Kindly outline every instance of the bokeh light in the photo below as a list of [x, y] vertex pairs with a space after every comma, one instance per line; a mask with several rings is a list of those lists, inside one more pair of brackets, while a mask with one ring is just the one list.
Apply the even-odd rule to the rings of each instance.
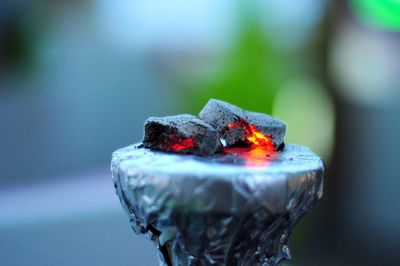
[[327, 88], [317, 80], [310, 77], [300, 77], [289, 80], [277, 93], [274, 104], [273, 113], [275, 115], [287, 123], [288, 127], [287, 129], [286, 142], [291, 143], [296, 143], [308, 146], [316, 152], [322, 155], [324, 159], [328, 161], [331, 155], [334, 142], [334, 124], [335, 119], [334, 110], [334, 106], [331, 98], [327, 92]]
[[363, 28], [349, 20], [345, 20], [337, 29], [332, 42], [332, 48], [330, 54], [329, 69], [334, 80], [341, 95], [352, 101], [362, 104], [372, 106], [394, 105], [398, 103], [400, 99], [400, 92], [398, 84], [400, 83], [398, 64], [400, 60], [400, 48], [396, 36], [389, 35]]
[[350, 2], [353, 9], [357, 15], [362, 21], [371, 26], [384, 29], [391, 30], [400, 30], [400, 0], [352, 0]]

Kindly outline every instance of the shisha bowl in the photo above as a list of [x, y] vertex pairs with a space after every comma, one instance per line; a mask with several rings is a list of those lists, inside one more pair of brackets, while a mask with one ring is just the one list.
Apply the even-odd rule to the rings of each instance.
[[324, 173], [324, 165], [321, 159], [305, 147], [288, 144], [282, 152], [264, 156], [265, 160], [254, 164], [236, 152], [208, 157], [172, 154], [143, 148], [140, 143], [115, 151], [112, 160], [112, 171], [115, 188], [122, 205], [129, 215], [131, 225], [135, 233], [140, 234], [155, 242], [158, 249], [160, 265], [275, 265], [281, 261], [290, 257], [288, 244], [291, 232], [298, 221], [322, 196]]

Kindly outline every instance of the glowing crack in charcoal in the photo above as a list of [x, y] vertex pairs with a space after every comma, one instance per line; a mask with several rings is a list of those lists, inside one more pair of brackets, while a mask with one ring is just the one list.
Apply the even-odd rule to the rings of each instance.
[[227, 126], [230, 129], [237, 127], [242, 128], [245, 133], [245, 143], [249, 147], [228, 147], [224, 149], [224, 154], [233, 154], [247, 161], [246, 165], [251, 167], [256, 166], [266, 166], [268, 162], [274, 159], [276, 154], [276, 149], [270, 137], [260, 132], [255, 125], [245, 123], [243, 120], [239, 120], [238, 122], [232, 123]]
[[228, 127], [230, 129], [235, 127], [239, 127], [243, 129], [245, 133], [245, 142], [249, 144], [252, 148], [257, 149], [261, 149], [267, 151], [275, 151], [275, 148], [270, 137], [266, 135], [265, 135], [258, 130], [257, 127], [251, 124], [246, 124], [244, 121], [240, 120], [238, 122], [229, 124]]
[[171, 147], [172, 150], [177, 151], [189, 149], [194, 148], [196, 146], [194, 141], [193, 138], [187, 138], [182, 140], [178, 143], [172, 144]]
[[225, 265], [266, 266], [276, 265], [286, 259], [290, 259], [289, 244], [290, 235], [296, 223], [322, 196], [324, 165], [321, 159], [307, 148], [292, 144], [284, 145], [283, 139], [286, 132], [286, 123], [268, 115], [246, 111], [223, 101], [211, 99], [202, 110], [198, 117], [186, 114], [173, 116], [148, 118], [145, 123], [143, 142], [120, 149], [113, 153], [112, 168], [113, 179], [117, 194], [129, 217], [133, 230], [156, 243], [160, 265], [166, 266], [199, 265]]
[[163, 147], [163, 149], [167, 150], [171, 150], [177, 152], [185, 150], [187, 150], [195, 148], [196, 146], [195, 140], [191, 137], [187, 138], [180, 138], [177, 136], [173, 134], [172, 134], [167, 138], [170, 140], [166, 141], [166, 140], [161, 141], [159, 145]]
[[213, 127], [193, 115], [182, 114], [184, 115], [179, 115], [164, 117], [150, 117], [145, 122], [143, 143], [146, 148], [168, 152], [172, 152], [182, 154], [193, 154], [203, 156], [210, 156], [215, 154], [221, 152], [223, 147], [220, 141], [219, 133]]

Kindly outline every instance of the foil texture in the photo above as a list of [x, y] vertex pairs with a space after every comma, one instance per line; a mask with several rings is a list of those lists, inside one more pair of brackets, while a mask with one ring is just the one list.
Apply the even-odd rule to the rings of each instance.
[[292, 229], [298, 221], [322, 196], [324, 173], [324, 163], [306, 147], [288, 144], [279, 157], [261, 167], [248, 167], [239, 160], [226, 162], [223, 158], [204, 158], [193, 156], [184, 156], [152, 151], [135, 144], [114, 152], [112, 160], [112, 172], [115, 188], [122, 205], [129, 215], [131, 225], [135, 233], [143, 235], [157, 244], [160, 265], [275, 265], [285, 259], [290, 259], [289, 242]]

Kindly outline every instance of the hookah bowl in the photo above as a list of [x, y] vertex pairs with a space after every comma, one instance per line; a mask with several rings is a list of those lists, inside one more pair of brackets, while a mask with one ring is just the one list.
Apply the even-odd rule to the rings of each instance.
[[285, 259], [291, 259], [288, 244], [292, 229], [298, 221], [322, 196], [324, 173], [324, 164], [320, 158], [305, 147], [289, 144], [277, 155], [265, 160], [262, 164], [250, 165], [236, 153], [205, 157], [174, 154], [146, 149], [139, 143], [118, 150], [112, 154], [112, 172], [115, 188], [122, 205], [129, 215], [131, 225], [135, 233], [141, 234], [156, 243], [160, 265], [275, 265]]

